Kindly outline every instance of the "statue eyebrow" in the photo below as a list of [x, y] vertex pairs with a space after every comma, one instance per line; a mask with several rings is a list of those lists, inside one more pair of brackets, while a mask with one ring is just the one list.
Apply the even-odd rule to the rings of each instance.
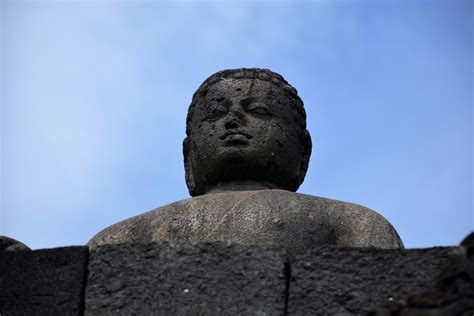
[[[215, 110], [220, 107], [223, 107], [227, 109], [229, 108], [229, 102], [221, 102], [227, 99], [223, 98], [222, 99], [223, 100], [219, 100], [215, 99], [209, 101], [211, 102], [206, 102], [204, 109], [205, 112], [210, 112]], [[222, 98], [219, 98], [217, 99], [221, 99]], [[216, 102], [217, 100], [217, 104]]]

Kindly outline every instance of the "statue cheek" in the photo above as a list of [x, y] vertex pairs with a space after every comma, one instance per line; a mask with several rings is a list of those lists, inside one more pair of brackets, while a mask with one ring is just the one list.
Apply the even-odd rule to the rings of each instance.
[[287, 127], [284, 123], [284, 122], [277, 120], [279, 121], [275, 121], [272, 125], [273, 133], [273, 139], [280, 147], [284, 147], [286, 143], [287, 144], [291, 137], [288, 133], [288, 131]]
[[193, 140], [193, 145], [192, 143], [193, 148], [194, 156], [197, 162], [207, 164], [209, 161], [209, 159], [215, 157], [217, 150], [217, 144], [218, 144], [215, 139], [210, 139], [210, 137], [200, 137]]
[[205, 138], [209, 140], [216, 136], [220, 122], [216, 121], [217, 122], [208, 122], [204, 121], [199, 124], [197, 129], [198, 131], [197, 136], [203, 138]]

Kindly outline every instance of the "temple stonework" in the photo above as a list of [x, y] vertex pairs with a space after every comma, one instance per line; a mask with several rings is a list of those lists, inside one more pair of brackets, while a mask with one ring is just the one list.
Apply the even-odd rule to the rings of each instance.
[[272, 244], [284, 247], [292, 253], [298, 253], [323, 246], [394, 248], [402, 248], [403, 244], [395, 230], [385, 218], [368, 208], [350, 203], [295, 193], [303, 181], [308, 167], [312, 146], [310, 134], [306, 128], [306, 116], [302, 101], [293, 87], [280, 75], [265, 69], [243, 68], [218, 72], [206, 79], [194, 94], [188, 111], [186, 133], [183, 146], [186, 182], [192, 198], [176, 202], [123, 221], [105, 229], [92, 238], [88, 245], [92, 247], [107, 244], [131, 242], [172, 241], [227, 241], [245, 244]]

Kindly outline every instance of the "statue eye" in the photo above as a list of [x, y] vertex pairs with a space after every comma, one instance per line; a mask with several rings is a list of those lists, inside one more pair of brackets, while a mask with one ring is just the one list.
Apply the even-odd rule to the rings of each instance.
[[261, 103], [253, 103], [248, 106], [247, 111], [251, 113], [252, 114], [259, 116], [271, 116], [272, 114], [267, 106]]
[[208, 112], [205, 119], [208, 120], [212, 120], [217, 119], [221, 117], [226, 115], [228, 111], [228, 108], [222, 105], [218, 105], [216, 106], [211, 108]]

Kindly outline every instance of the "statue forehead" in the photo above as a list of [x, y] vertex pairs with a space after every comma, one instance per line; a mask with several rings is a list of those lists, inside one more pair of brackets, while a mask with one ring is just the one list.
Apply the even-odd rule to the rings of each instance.
[[223, 78], [218, 81], [214, 82], [204, 89], [206, 91], [205, 96], [201, 96], [200, 99], [205, 99], [215, 97], [219, 94], [224, 97], [241, 96], [269, 96], [281, 93], [282, 95], [285, 94], [283, 89], [271, 82], [265, 80], [249, 78], [240, 78], [236, 79], [232, 78]]
[[259, 101], [263, 101], [269, 106], [273, 107], [277, 106], [287, 108], [281, 111], [296, 111], [290, 103], [291, 98], [282, 88], [275, 84], [265, 80], [249, 78], [243, 78], [233, 79], [223, 78], [216, 82], [215, 82], [201, 90], [195, 103], [195, 111], [198, 112], [206, 111], [210, 107], [212, 107], [213, 101], [221, 101], [224, 99], [255, 98]]

